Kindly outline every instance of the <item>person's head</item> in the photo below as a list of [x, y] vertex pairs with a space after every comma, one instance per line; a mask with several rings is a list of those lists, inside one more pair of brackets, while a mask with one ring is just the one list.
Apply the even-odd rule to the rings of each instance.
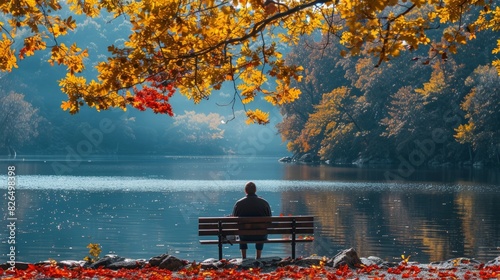
[[255, 183], [251, 182], [248, 182], [245, 186], [245, 193], [251, 195], [255, 194], [256, 192], [256, 187]]

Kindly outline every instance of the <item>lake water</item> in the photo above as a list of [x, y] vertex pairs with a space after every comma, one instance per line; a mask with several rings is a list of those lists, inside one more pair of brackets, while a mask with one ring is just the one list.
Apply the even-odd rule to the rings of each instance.
[[[279, 163], [276, 158], [202, 157], [105, 158], [68, 162], [62, 159], [43, 158], [0, 162], [0, 183], [3, 200], [0, 206], [4, 225], [0, 231], [1, 264], [7, 260], [8, 247], [7, 210], [7, 168], [12, 165], [16, 167], [17, 190], [16, 197], [16, 256], [18, 261], [35, 262], [51, 258], [56, 260], [81, 259], [88, 254], [87, 243], [100, 243], [104, 253], [114, 253], [124, 257], [146, 259], [166, 252], [183, 259], [199, 261], [217, 256], [217, 245], [199, 245], [197, 231], [197, 218], [201, 216], [221, 216], [230, 214], [235, 201], [243, 196], [243, 186], [249, 179], [257, 183], [258, 194], [269, 201], [274, 215], [312, 215], [316, 217], [315, 242], [297, 246], [297, 256], [314, 254], [331, 257], [341, 250], [352, 247], [363, 257], [376, 256], [392, 261], [401, 259], [401, 254], [411, 255], [411, 260], [422, 262], [437, 261], [457, 257], [469, 257], [486, 262], [500, 255], [500, 169], [429, 169], [425, 170], [316, 166]], [[266, 244], [263, 256], [291, 256], [290, 246], [286, 244]], [[226, 245], [224, 251], [225, 258], [240, 257], [238, 246]], [[252, 246], [249, 255], [254, 254]]]

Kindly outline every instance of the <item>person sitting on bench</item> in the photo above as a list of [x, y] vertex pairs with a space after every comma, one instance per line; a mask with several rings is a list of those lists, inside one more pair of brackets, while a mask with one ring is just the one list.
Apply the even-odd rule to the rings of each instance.
[[[264, 199], [256, 195], [256, 185], [252, 182], [248, 182], [245, 186], [245, 190], [246, 196], [240, 199], [236, 202], [234, 206], [232, 215], [236, 217], [246, 217], [267, 216], [271, 216], [271, 209], [268, 202]], [[240, 241], [253, 241], [266, 240], [268, 235], [251, 235], [249, 236], [240, 236]], [[264, 244], [262, 243], [255, 243], [256, 253], [256, 259], [260, 259]], [[242, 258], [246, 260], [246, 251], [248, 248], [248, 244], [241, 244], [239, 245], [241, 252]]]

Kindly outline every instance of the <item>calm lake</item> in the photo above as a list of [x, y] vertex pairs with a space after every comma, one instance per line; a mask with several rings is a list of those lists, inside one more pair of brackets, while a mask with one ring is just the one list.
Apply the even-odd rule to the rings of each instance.
[[[376, 256], [392, 261], [401, 260], [401, 254], [411, 255], [411, 260], [422, 262], [438, 261], [456, 257], [469, 257], [486, 262], [500, 255], [500, 170], [483, 168], [445, 169], [398, 169], [343, 167], [278, 163], [277, 158], [239, 157], [133, 157], [116, 159], [98, 158], [73, 162], [44, 158], [0, 162], [0, 183], [3, 200], [0, 206], [4, 225], [0, 231], [0, 263], [6, 262], [8, 253], [7, 174], [8, 166], [15, 166], [17, 183], [16, 202], [16, 256], [18, 261], [35, 262], [49, 259], [64, 260], [68, 259], [79, 260], [88, 254], [88, 243], [99, 243], [103, 249], [102, 255], [112, 253], [125, 257], [146, 259], [166, 252], [183, 259], [200, 261], [217, 257], [217, 245], [200, 245], [197, 230], [197, 218], [201, 216], [221, 216], [230, 214], [235, 201], [243, 196], [243, 186], [249, 179], [256, 183], [259, 195], [268, 200], [274, 215], [315, 215], [316, 221], [315, 242], [297, 246], [297, 255], [308, 256], [312, 254], [331, 257], [341, 250], [353, 247], [361, 257]], [[286, 244], [266, 244], [262, 256], [291, 256], [290, 246]], [[238, 246], [227, 245], [224, 250], [225, 258], [240, 257]], [[249, 251], [250, 256], [254, 256], [253, 245]]]

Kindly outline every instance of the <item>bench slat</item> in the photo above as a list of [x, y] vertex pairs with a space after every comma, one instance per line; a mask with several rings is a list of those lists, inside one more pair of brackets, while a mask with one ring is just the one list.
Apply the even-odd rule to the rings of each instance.
[[[259, 243], [290, 243], [293, 241], [290, 239], [266, 239], [268, 240], [259, 241]], [[218, 244], [218, 240], [200, 240], [201, 245], [202, 244]], [[249, 243], [256, 243], [256, 241], [240, 241], [232, 240], [231, 242], [232, 244]], [[299, 242], [301, 243], [308, 242], [312, 242], [315, 240], [311, 239], [296, 239], [295, 242]], [[227, 241], [224, 241], [223, 244], [231, 244]]]
[[[226, 230], [222, 231], [222, 235], [254, 235], [277, 234], [291, 234], [292, 228], [276, 229], [270, 228], [272, 229], [242, 230], [236, 230], [238, 229], [230, 230]], [[219, 231], [214, 229], [208, 230], [199, 230], [199, 236], [219, 236]], [[296, 228], [295, 233], [298, 234], [314, 234], [314, 228]]]
[[[257, 229], [260, 228], [291, 228], [292, 226], [292, 222], [273, 222], [268, 224], [266, 223], [250, 224], [249, 227]], [[219, 227], [218, 223], [209, 223], [207, 224], [199, 224], [199, 229], [217, 229], [217, 231]], [[237, 223], [222, 223], [221, 225], [223, 230], [230, 229], [236, 229], [240, 228], [239, 224]], [[296, 227], [314, 227], [314, 222], [296, 222]]]
[[233, 222], [252, 223], [252, 222], [256, 223], [260, 223], [280, 221], [293, 221], [291, 220], [300, 221], [314, 221], [314, 216], [273, 216], [271, 217], [199, 217], [199, 223], [218, 223], [219, 221], [226, 222]]

